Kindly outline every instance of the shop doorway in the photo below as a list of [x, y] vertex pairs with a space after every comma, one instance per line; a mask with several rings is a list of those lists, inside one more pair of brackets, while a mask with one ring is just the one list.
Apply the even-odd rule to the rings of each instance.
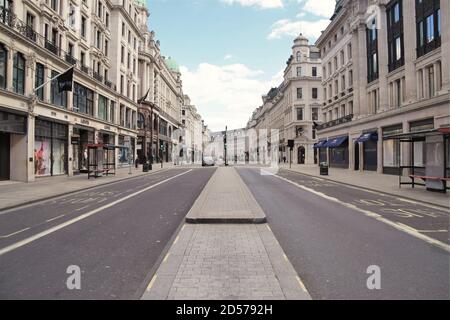
[[355, 171], [359, 171], [360, 169], [360, 155], [359, 144], [360, 143], [356, 142], [354, 144], [354, 169]]
[[298, 164], [302, 164], [301, 165], [305, 164], [306, 151], [305, 147], [302, 146], [298, 148]]
[[8, 133], [4, 133], [0, 132], [0, 181], [3, 180], [10, 180], [10, 136]]

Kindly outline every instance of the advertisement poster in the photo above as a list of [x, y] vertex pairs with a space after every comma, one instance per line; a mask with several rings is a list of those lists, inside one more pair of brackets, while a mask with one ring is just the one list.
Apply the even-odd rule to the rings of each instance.
[[34, 160], [35, 158], [35, 175], [40, 176], [46, 176], [51, 174], [51, 144], [50, 139], [43, 138], [35, 141]]
[[[444, 177], [444, 142], [442, 136], [430, 136], [426, 138], [426, 175], [433, 177]], [[444, 189], [444, 185], [443, 181], [431, 180], [427, 180], [426, 184], [427, 188], [434, 190], [443, 191]]]

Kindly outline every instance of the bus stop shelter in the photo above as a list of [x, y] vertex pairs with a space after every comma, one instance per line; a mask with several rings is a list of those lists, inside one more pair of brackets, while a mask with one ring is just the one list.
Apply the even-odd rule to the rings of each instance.
[[[450, 127], [441, 127], [443, 128], [406, 133], [397, 134], [384, 137], [385, 141], [394, 139], [400, 141], [400, 156], [399, 185], [400, 189], [404, 185], [411, 185], [413, 189], [416, 186], [424, 186], [430, 191], [441, 192], [446, 193], [450, 185]], [[402, 146], [409, 145], [409, 159], [403, 159]]]
[[88, 154], [88, 179], [93, 178], [97, 178], [116, 174], [116, 152], [117, 146], [108, 144], [87, 144]]

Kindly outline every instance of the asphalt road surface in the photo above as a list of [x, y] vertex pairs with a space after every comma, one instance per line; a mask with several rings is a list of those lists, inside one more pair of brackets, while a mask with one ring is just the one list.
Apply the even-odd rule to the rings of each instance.
[[[142, 295], [146, 281], [189, 210], [213, 173], [215, 169], [176, 169], [132, 179], [16, 209], [0, 213], [0, 299], [137, 299]], [[66, 281], [70, 275], [67, 271], [68, 266], [78, 266], [81, 270], [81, 290], [67, 290]]]
[[[260, 170], [243, 168], [238, 170], [268, 217], [268, 222], [274, 233], [311, 295], [314, 299], [450, 299], [449, 262], [449, 252], [445, 249], [449, 239], [449, 212], [445, 210], [407, 201], [399, 198], [366, 191], [323, 180], [317, 179], [288, 171], [280, 171], [277, 176], [265, 176], [260, 174]], [[381, 273], [381, 290], [368, 290], [367, 281], [371, 274], [367, 273], [369, 266], [379, 266]]]

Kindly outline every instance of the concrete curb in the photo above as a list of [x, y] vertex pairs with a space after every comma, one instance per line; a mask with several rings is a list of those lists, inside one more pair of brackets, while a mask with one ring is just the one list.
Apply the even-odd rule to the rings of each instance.
[[[161, 263], [156, 270], [156, 272], [140, 300], [167, 300], [169, 294], [179, 269], [181, 265], [189, 243], [191, 240], [195, 230], [195, 227], [189, 227], [183, 226], [177, 237], [167, 253], [166, 258]], [[167, 259], [170, 253], [170, 259]]]
[[242, 216], [236, 217], [237, 216], [229, 217], [225, 214], [214, 216], [200, 215], [207, 199], [210, 194], [214, 184], [216, 183], [216, 175], [219, 173], [216, 171], [209, 181], [189, 212], [186, 217], [186, 223], [191, 224], [263, 224], [267, 222], [267, 217], [240, 176], [238, 172], [233, 168], [234, 173], [239, 182], [239, 190], [245, 199], [248, 206], [249, 210], [242, 210]]
[[267, 223], [267, 218], [265, 217], [263, 218], [186, 218], [186, 223], [191, 224], [262, 224]]
[[381, 193], [381, 194], [389, 196], [393, 196], [406, 199], [411, 201], [418, 202], [419, 202], [448, 210], [450, 206], [445, 206], [428, 201], [424, 200], [418, 200], [418, 199], [406, 196], [394, 194], [379, 190], [358, 185], [348, 183], [339, 181], [325, 176], [317, 176], [310, 174], [301, 172], [286, 168], [280, 168], [283, 170], [291, 172], [310, 177], [318, 179], [321, 179], [333, 182], [339, 184], [362, 189], [373, 192]]
[[297, 273], [285, 254], [281, 246], [268, 225], [262, 226], [257, 226], [257, 228], [260, 236], [270, 260], [277, 279], [278, 279], [281, 288], [287, 300], [313, 300], [304, 286], [297, 274]]
[[47, 201], [52, 199], [66, 196], [90, 190], [101, 187], [110, 185], [128, 180], [135, 179], [163, 172], [173, 169], [174, 168], [168, 168], [164, 169], [139, 175], [140, 176], [133, 176], [104, 183], [93, 186], [86, 187], [66, 192], [45, 197], [38, 199], [27, 201], [20, 204], [4, 207], [0, 207], [0, 212], [8, 211], [14, 209], [38, 203]]

